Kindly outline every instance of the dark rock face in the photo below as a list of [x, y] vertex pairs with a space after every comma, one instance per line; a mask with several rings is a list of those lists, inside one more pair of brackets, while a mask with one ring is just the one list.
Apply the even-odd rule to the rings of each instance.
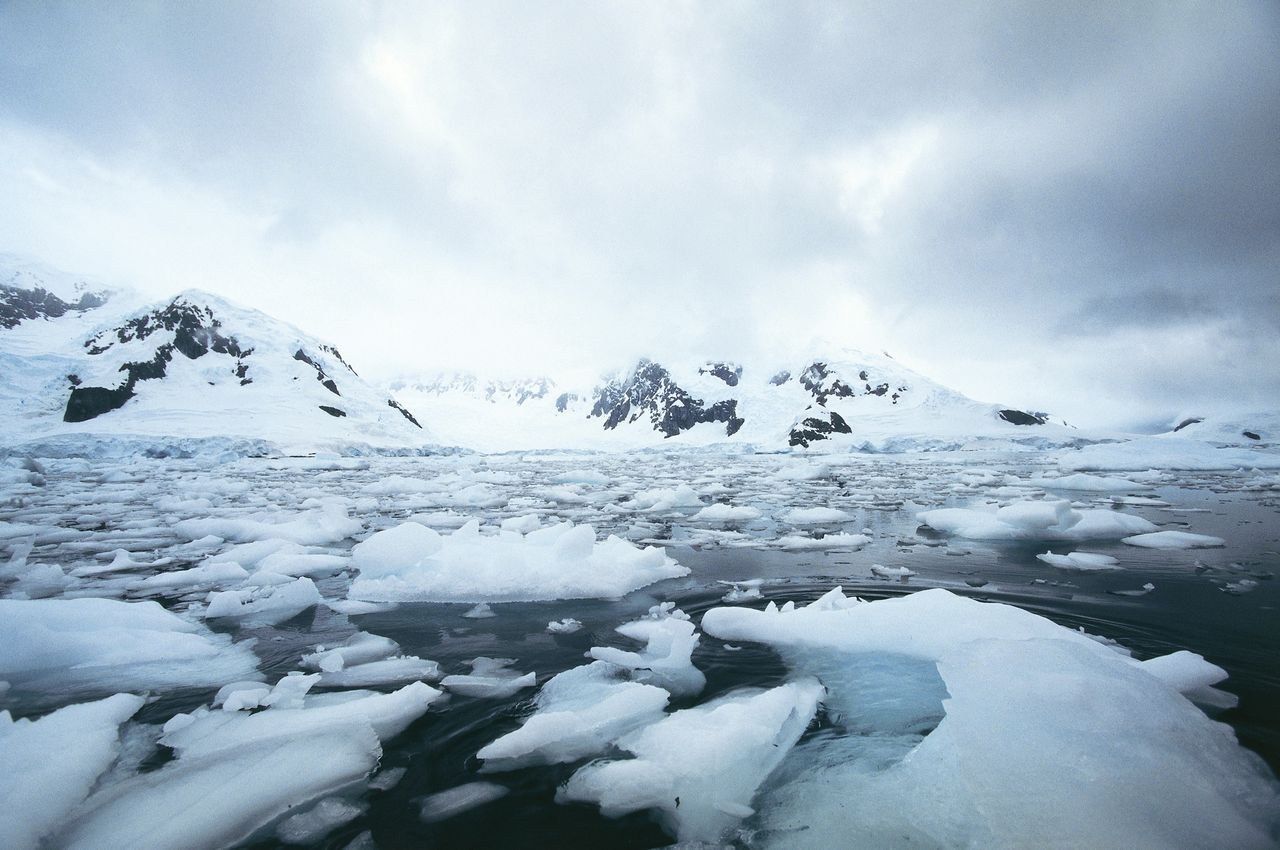
[[393, 399], [388, 399], [387, 404], [398, 411], [411, 423], [421, 429], [422, 427], [416, 418], [403, 406]]
[[825, 405], [829, 398], [844, 398], [869, 395], [883, 397], [888, 395], [894, 405], [909, 388], [905, 385], [897, 387], [892, 393], [890, 383], [880, 383], [874, 386], [870, 383], [867, 370], [859, 371], [859, 380], [864, 382], [863, 388], [859, 391], [835, 374], [825, 362], [815, 361], [800, 374], [799, 379], [802, 384], [814, 397], [818, 404]]
[[0, 326], [7, 329], [15, 327], [24, 321], [43, 318], [57, 318], [73, 311], [81, 312], [102, 306], [107, 300], [102, 293], [83, 293], [76, 302], [67, 302], [42, 288], [25, 289], [7, 285], [0, 285]]
[[730, 387], [737, 386], [743, 370], [741, 366], [733, 364], [717, 362], [718, 363], [709, 363], [699, 369], [699, 374], [709, 374], [721, 379]]
[[1242, 430], [1241, 435], [1249, 439], [1257, 441], [1261, 440], [1260, 435], [1255, 432], [1247, 430]]
[[1203, 417], [1190, 417], [1180, 422], [1173, 430], [1175, 432], [1179, 431], [1191, 425], [1200, 423], [1204, 421]]
[[331, 355], [354, 375], [358, 375], [354, 369], [341, 355], [336, 347], [325, 344], [321, 344], [319, 349]]
[[[300, 348], [294, 354], [293, 359], [307, 364], [315, 368], [317, 380], [327, 389], [335, 395], [341, 396], [336, 384], [324, 371], [322, 367], [317, 363]], [[336, 357], [336, 350], [329, 347], [325, 346], [326, 349], [334, 352]]]
[[345, 417], [347, 414], [343, 410], [326, 405], [319, 405], [319, 409], [334, 417]]
[[555, 404], [557, 412], [564, 413], [570, 404], [577, 401], [579, 397], [576, 393], [570, 393], [566, 392], [557, 397]]
[[674, 383], [668, 371], [661, 365], [642, 359], [632, 374], [627, 378], [609, 383], [596, 389], [596, 398], [590, 417], [605, 417], [604, 428], [611, 430], [623, 422], [634, 422], [646, 415], [654, 428], [668, 437], [682, 433], [700, 423], [725, 422], [727, 436], [732, 436], [746, 421], [737, 415], [737, 401], [732, 399], [717, 402], [708, 407]]
[[[823, 409], [812, 416], [805, 416], [797, 424], [793, 426], [789, 435], [789, 446], [809, 447], [810, 443], [827, 439], [834, 433], [847, 434], [853, 433], [845, 420], [838, 413]], [[811, 406], [806, 413], [815, 409]]]
[[1026, 426], [1039, 425], [1045, 424], [1048, 420], [1047, 414], [1035, 412], [1028, 412], [1012, 409], [1002, 409], [997, 412], [997, 416], [1001, 419], [1014, 425]]
[[248, 366], [243, 359], [253, 354], [253, 348], [243, 350], [234, 337], [223, 336], [219, 331], [221, 324], [209, 308], [192, 304], [182, 299], [176, 299], [166, 307], [135, 318], [117, 328], [102, 332], [83, 343], [89, 355], [99, 355], [119, 343], [142, 340], [159, 331], [173, 332], [173, 339], [159, 346], [150, 360], [125, 362], [119, 369], [126, 375], [123, 383], [114, 388], [87, 387], [77, 384], [72, 387], [63, 419], [67, 422], [86, 421], [121, 407], [134, 395], [137, 382], [164, 378], [175, 350], [189, 359], [197, 359], [212, 351], [236, 358], [233, 373], [243, 385], [252, 381], [246, 377]]
[[769, 383], [775, 386], [781, 386], [791, 379], [791, 373], [786, 370], [778, 372], [770, 378]]

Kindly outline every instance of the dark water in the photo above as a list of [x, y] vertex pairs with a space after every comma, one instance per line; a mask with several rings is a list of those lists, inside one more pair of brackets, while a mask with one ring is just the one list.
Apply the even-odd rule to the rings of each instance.
[[[422, 604], [350, 619], [359, 628], [396, 639], [408, 653], [438, 660], [446, 672], [462, 671], [477, 654], [518, 658], [517, 670], [537, 670], [540, 684], [559, 671], [584, 663], [583, 653], [593, 645], [628, 645], [612, 628], [645, 612], [656, 600], [674, 601], [694, 618], [718, 604], [726, 588], [715, 581], [763, 577], [766, 600], [808, 602], [837, 584], [870, 600], [923, 588], [941, 585], [972, 598], [1013, 603], [1067, 626], [1117, 640], [1141, 659], [1185, 648], [1201, 654], [1231, 673], [1222, 688], [1239, 696], [1240, 705], [1217, 716], [1234, 728], [1240, 741], [1280, 772], [1280, 583], [1270, 578], [1280, 565], [1280, 532], [1275, 505], [1230, 494], [1175, 489], [1163, 494], [1180, 506], [1208, 508], [1208, 513], [1177, 514], [1150, 509], [1126, 509], [1165, 524], [1192, 520], [1195, 532], [1225, 537], [1227, 548], [1168, 552], [1104, 543], [1078, 547], [1119, 557], [1126, 569], [1093, 573], [1060, 571], [1034, 559], [1045, 544], [975, 543], [971, 554], [952, 556], [937, 540], [902, 545], [901, 539], [921, 540], [913, 520], [901, 513], [871, 512], [858, 519], [886, 536], [859, 553], [801, 554], [774, 551], [672, 548], [671, 554], [694, 571], [690, 577], [651, 586], [618, 602], [584, 601], [496, 605], [496, 618], [476, 621], [460, 618], [469, 606]], [[532, 689], [509, 701], [451, 697], [387, 747], [384, 766], [408, 768], [402, 782], [388, 793], [371, 793], [369, 814], [330, 836], [320, 847], [338, 848], [368, 829], [380, 848], [663, 847], [672, 841], [643, 812], [612, 821], [589, 806], [555, 804], [555, 790], [578, 765], [530, 768], [495, 774], [480, 774], [475, 751], [515, 727], [528, 710]], [[708, 687], [696, 702], [739, 687], [780, 685], [788, 671], [774, 652], [756, 645], [729, 652], [720, 641], [704, 636], [693, 660], [707, 675]], [[420, 797], [482, 778], [511, 788], [507, 797], [440, 823], [424, 824], [417, 817]], [[298, 623], [299, 641], [281, 640], [278, 673], [293, 669], [298, 649], [315, 642], [326, 623]], [[871, 563], [908, 566], [919, 574], [905, 583], [878, 580], [868, 574]], [[585, 628], [571, 635], [547, 635], [545, 623], [566, 616], [581, 619]], [[1221, 582], [1255, 575], [1258, 588], [1241, 596], [1221, 591]], [[1149, 581], [1157, 590], [1141, 597], [1115, 596], [1109, 592], [1137, 589]], [[266, 839], [253, 848], [284, 846]]]
[[[808, 602], [838, 585], [869, 600], [942, 586], [973, 598], [1011, 603], [1068, 626], [1117, 640], [1141, 659], [1185, 648], [1202, 655], [1231, 674], [1221, 688], [1240, 696], [1240, 705], [1217, 716], [1233, 727], [1240, 741], [1280, 773], [1280, 580], [1280, 492], [1247, 488], [1247, 475], [1183, 475], [1181, 485], [1149, 491], [1179, 508], [1125, 507], [1163, 527], [1223, 537], [1226, 548], [1183, 551], [1146, 550], [1115, 543], [1059, 545], [949, 541], [918, 527], [916, 511], [945, 504], [965, 505], [983, 493], [945, 488], [955, 470], [883, 462], [866, 472], [876, 498], [849, 498], [846, 481], [790, 482], [780, 497], [755, 482], [742, 460], [743, 471], [721, 474], [735, 504], [752, 503], [748, 497], [792, 505], [832, 505], [855, 514], [844, 530], [870, 529], [875, 540], [860, 552], [792, 552], [755, 548], [698, 548], [677, 518], [654, 522], [653, 537], [665, 540], [673, 557], [693, 570], [690, 576], [653, 585], [619, 600], [494, 604], [494, 619], [463, 619], [469, 605], [407, 604], [389, 612], [347, 617], [320, 606], [275, 627], [224, 629], [259, 639], [255, 649], [269, 680], [297, 669], [299, 657], [318, 643], [335, 644], [357, 629], [393, 638], [409, 654], [438, 661], [444, 674], [467, 672], [466, 662], [480, 655], [514, 658], [517, 671], [536, 670], [539, 686], [556, 673], [581, 664], [590, 646], [631, 646], [613, 629], [661, 601], [672, 601], [694, 618], [721, 603], [726, 581], [762, 578], [765, 600]], [[383, 768], [405, 768], [404, 778], [391, 790], [365, 792], [368, 813], [326, 837], [317, 847], [339, 849], [368, 831], [380, 848], [644, 848], [668, 846], [672, 840], [644, 813], [608, 820], [592, 806], [555, 804], [555, 791], [579, 765], [551, 766], [484, 775], [474, 754], [485, 744], [517, 727], [537, 689], [528, 689], [509, 699], [491, 700], [452, 696], [384, 746]], [[739, 687], [780, 685], [789, 673], [775, 652], [748, 644], [734, 651], [705, 635], [692, 660], [708, 677], [697, 703]], [[427, 824], [418, 819], [421, 797], [477, 780], [495, 781], [511, 790], [509, 796], [444, 821]], [[1059, 570], [1034, 559], [1047, 548], [1060, 553], [1078, 549], [1117, 556], [1124, 569], [1090, 573]], [[212, 689], [168, 691], [142, 709], [137, 721], [158, 724], [210, 701]], [[67, 701], [56, 694], [9, 695], [15, 715], [41, 713]], [[255, 487], [278, 486], [285, 496], [295, 476], [286, 472], [254, 472]], [[871, 574], [871, 564], [908, 567], [917, 574], [906, 582], [886, 581]], [[603, 513], [583, 517], [566, 508], [549, 514], [595, 522], [600, 531], [622, 531], [632, 517], [609, 529]], [[572, 635], [550, 635], [545, 624], [566, 617], [576, 617], [585, 627]], [[376, 470], [361, 475], [341, 474], [325, 485], [351, 493]], [[335, 577], [317, 582], [325, 598], [344, 597], [346, 579]], [[1246, 577], [1258, 582], [1247, 594], [1224, 592], [1227, 584]], [[542, 461], [517, 487], [528, 488], [554, 464]], [[1114, 595], [1149, 583], [1157, 589], [1140, 597]], [[284, 846], [272, 836], [247, 845], [260, 850]], [[1095, 494], [1072, 494], [1082, 501], [1106, 502]], [[808, 735], [822, 735], [822, 717]], [[78, 510], [74, 494], [66, 496], [70, 510]], [[191, 598], [161, 601], [179, 606]], [[673, 699], [672, 708], [693, 704]]]

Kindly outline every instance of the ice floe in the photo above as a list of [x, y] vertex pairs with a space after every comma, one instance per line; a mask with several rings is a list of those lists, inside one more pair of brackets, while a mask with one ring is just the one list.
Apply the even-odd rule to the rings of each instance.
[[1144, 518], [1109, 509], [1076, 509], [1066, 500], [1017, 501], [1004, 507], [986, 506], [982, 508], [942, 508], [922, 512], [917, 516], [923, 524], [938, 531], [960, 537], [978, 540], [1080, 540], [1113, 539], [1156, 531], [1156, 526]]
[[1176, 549], [1215, 548], [1225, 546], [1225, 541], [1221, 538], [1212, 536], [1179, 531], [1161, 531], [1136, 535], [1123, 538], [1122, 542], [1129, 545], [1145, 548], [1160, 549]]

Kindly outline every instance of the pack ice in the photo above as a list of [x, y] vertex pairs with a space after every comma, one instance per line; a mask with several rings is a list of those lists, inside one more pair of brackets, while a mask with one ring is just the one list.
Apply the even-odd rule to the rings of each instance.
[[1158, 531], [1154, 524], [1140, 517], [1109, 509], [1077, 509], [1067, 500], [1024, 500], [1002, 506], [986, 505], [976, 508], [942, 508], [921, 512], [917, 517], [923, 524], [937, 531], [963, 538], [979, 540], [1021, 540], [1076, 541], [1123, 538]]
[[801, 743], [763, 793], [753, 825], [759, 846], [794, 848], [1025, 847], [1156, 848], [1273, 848], [1280, 825], [1280, 787], [1257, 756], [1239, 746], [1229, 726], [1210, 720], [1187, 696], [1211, 704], [1225, 672], [1186, 651], [1140, 663], [1116, 647], [1011, 606], [973, 601], [938, 588], [867, 604], [836, 589], [806, 607], [716, 608], [703, 615], [702, 630], [723, 640], [764, 642], [778, 650], [796, 673], [817, 676], [827, 688], [826, 715], [834, 729]]
[[597, 543], [594, 527], [563, 522], [526, 533], [501, 529], [496, 535], [481, 535], [479, 521], [472, 520], [446, 537], [416, 522], [407, 522], [375, 534], [353, 548], [353, 565], [360, 571], [348, 594], [351, 599], [373, 601], [501, 602], [585, 598], [614, 598], [661, 580], [687, 575], [689, 571], [657, 548], [640, 548], [613, 535]]

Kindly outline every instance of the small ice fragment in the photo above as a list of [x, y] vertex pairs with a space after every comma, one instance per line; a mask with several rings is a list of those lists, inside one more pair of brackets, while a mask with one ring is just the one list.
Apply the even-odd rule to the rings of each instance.
[[579, 631], [583, 624], [579, 621], [573, 618], [565, 618], [561, 620], [549, 622], [546, 628], [546, 631], [553, 634], [570, 634]]
[[408, 769], [401, 767], [396, 767], [394, 768], [384, 768], [368, 782], [369, 787], [375, 790], [382, 791], [387, 791], [395, 787], [403, 778]]
[[423, 800], [420, 812], [420, 819], [427, 824], [444, 820], [506, 796], [509, 792], [509, 788], [490, 782], [473, 782], [430, 795]]
[[1225, 540], [1217, 537], [1178, 531], [1163, 531], [1137, 535], [1123, 538], [1122, 542], [1129, 545], [1147, 548], [1164, 549], [1216, 548], [1225, 546]]
[[322, 800], [310, 809], [293, 815], [281, 822], [277, 828], [277, 835], [285, 844], [313, 844], [337, 828], [359, 817], [367, 809], [366, 805], [353, 803], [336, 797], [330, 797]]
[[1150, 583], [1145, 583], [1141, 589], [1133, 590], [1117, 590], [1107, 592], [1119, 596], [1136, 597], [1143, 596], [1155, 590], [1154, 584]]
[[915, 572], [903, 566], [893, 567], [889, 567], [878, 564], [873, 564], [870, 569], [873, 574], [885, 578], [897, 578], [903, 580], [915, 575]]
[[491, 618], [497, 616], [488, 604], [483, 602], [477, 604], [466, 612], [461, 615], [463, 618], [478, 619]]

